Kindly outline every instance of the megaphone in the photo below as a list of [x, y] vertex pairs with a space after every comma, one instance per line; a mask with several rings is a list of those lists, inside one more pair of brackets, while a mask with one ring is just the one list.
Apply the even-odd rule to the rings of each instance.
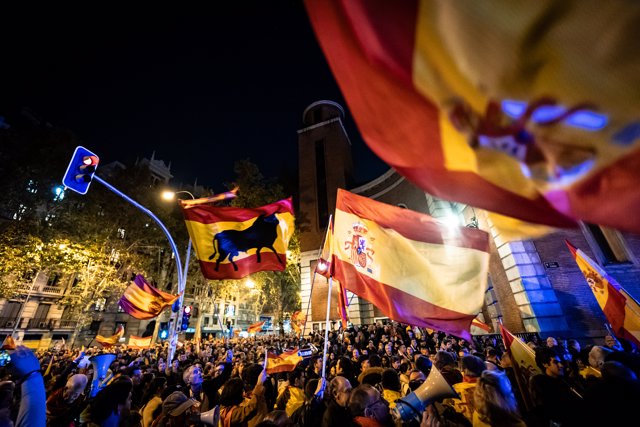
[[200, 422], [206, 425], [213, 426], [217, 427], [219, 425], [220, 415], [220, 410], [219, 406], [215, 406], [214, 408], [208, 411], [203, 413], [197, 414], [191, 416], [191, 421], [196, 423]]
[[94, 373], [93, 376], [90, 394], [90, 397], [93, 398], [104, 385], [106, 383], [104, 381], [107, 376], [108, 370], [111, 364], [116, 358], [116, 354], [110, 353], [98, 354], [100, 355], [93, 356], [89, 359], [92, 364]]
[[392, 412], [394, 420], [406, 422], [414, 418], [419, 418], [422, 414], [426, 407], [436, 400], [444, 398], [459, 398], [459, 396], [444, 378], [436, 367], [432, 366], [430, 373], [424, 383], [413, 392], [405, 397], [396, 401], [396, 405]]

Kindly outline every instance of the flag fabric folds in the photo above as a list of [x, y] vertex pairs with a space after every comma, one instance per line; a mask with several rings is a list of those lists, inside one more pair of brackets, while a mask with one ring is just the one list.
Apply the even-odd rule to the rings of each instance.
[[237, 197], [237, 193], [239, 188], [237, 186], [230, 191], [207, 197], [195, 199], [180, 199], [179, 202], [183, 208], [187, 209], [193, 206], [202, 204], [207, 203], [213, 203], [233, 199]]
[[247, 328], [247, 332], [251, 334], [254, 334], [261, 331], [263, 326], [265, 323], [265, 321], [260, 321], [262, 322], [258, 322], [251, 325]]
[[492, 328], [487, 324], [483, 322], [476, 318], [472, 321], [472, 323], [471, 325], [479, 328], [487, 332], [490, 332]]
[[266, 370], [267, 374], [272, 375], [276, 373], [287, 372], [293, 371], [297, 365], [302, 359], [298, 354], [298, 349], [296, 348], [290, 351], [286, 351], [279, 355], [272, 353], [268, 353], [267, 364]]
[[170, 307], [179, 297], [179, 295], [174, 295], [161, 291], [147, 283], [142, 275], [137, 275], [132, 283], [126, 289], [119, 302], [119, 304], [125, 312], [135, 318], [143, 320], [151, 319], [157, 317], [166, 307]]
[[334, 276], [345, 288], [372, 303], [392, 319], [412, 325], [444, 331], [470, 340], [469, 329], [471, 323], [481, 309], [487, 285], [489, 254], [488, 234], [481, 230], [462, 227], [453, 228], [437, 221], [430, 216], [375, 201], [340, 189], [338, 193], [334, 222], [333, 251]]
[[631, 341], [640, 347], [640, 307], [637, 301], [632, 297], [619, 285], [615, 279], [608, 274], [595, 262], [582, 251], [573, 246], [570, 242], [566, 241], [567, 245], [572, 253], [577, 264], [584, 276], [606, 318], [616, 336]]
[[95, 336], [95, 341], [102, 345], [104, 347], [109, 347], [113, 346], [118, 343], [120, 339], [124, 336], [125, 331], [123, 325], [118, 325], [115, 334], [109, 337], [105, 337], [100, 335]]
[[[633, 32], [636, 28], [625, 23], [640, 19], [640, 4], [624, 5], [626, 20], [600, 19], [604, 16], [617, 16], [621, 3], [577, 2], [564, 8], [559, 18], [556, 2], [445, 2], [434, 0], [410, 0], [398, 2], [367, 0], [306, 0], [306, 7], [317, 37], [366, 144], [385, 162], [428, 193], [441, 198], [458, 201], [521, 220], [556, 227], [576, 227], [576, 219], [640, 233], [640, 222], [627, 213], [640, 209], [640, 126], [638, 119], [640, 97], [636, 88], [640, 87], [640, 56]], [[604, 47], [598, 29], [616, 35]], [[529, 42], [527, 49], [521, 49], [524, 38]]]
[[342, 284], [335, 278], [335, 272], [333, 266], [333, 235], [334, 231], [333, 220], [333, 216], [331, 216], [329, 221], [320, 258], [316, 267], [316, 272], [328, 278], [333, 278], [332, 286], [337, 286], [338, 290], [338, 299], [337, 312], [341, 319], [341, 325], [345, 330], [348, 326], [348, 301], [346, 295], [346, 290]]
[[297, 334], [301, 333], [302, 329], [302, 326], [304, 326], [306, 322], [305, 315], [300, 311], [296, 311], [291, 315], [290, 319], [290, 323], [291, 327], [294, 331]]
[[533, 375], [542, 373], [537, 364], [535, 358], [535, 352], [527, 345], [500, 324], [500, 331], [506, 349], [509, 354], [519, 388], [524, 401], [528, 409], [532, 408], [532, 401], [529, 392], [529, 381]]
[[150, 347], [152, 338], [151, 336], [145, 337], [134, 336], [130, 336], [129, 341], [130, 342], [126, 345], [130, 348], [137, 349], [141, 349]]
[[271, 204], [256, 208], [219, 207], [197, 205], [183, 210], [186, 226], [193, 244], [204, 276], [208, 279], [216, 280], [225, 279], [238, 279], [259, 271], [284, 271], [286, 264], [286, 251], [294, 229], [294, 215], [291, 197]]
[[0, 348], [2, 350], [15, 350], [17, 346], [15, 341], [13, 337], [11, 335], [7, 335], [7, 336], [4, 340]]

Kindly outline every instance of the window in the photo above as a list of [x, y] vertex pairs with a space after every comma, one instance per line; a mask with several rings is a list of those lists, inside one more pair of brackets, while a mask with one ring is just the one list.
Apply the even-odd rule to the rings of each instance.
[[50, 212], [49, 214], [48, 212], [44, 219], [48, 224], [50, 226], [52, 225], [52, 221], [56, 218], [56, 215], [55, 214]]
[[229, 316], [231, 317], [235, 316], [235, 305], [225, 305], [225, 316]]
[[214, 315], [217, 316], [220, 314], [219, 310], [220, 308], [218, 303], [215, 303], [214, 306]]
[[602, 265], [632, 263], [632, 258], [626, 247], [623, 236], [616, 230], [587, 223], [581, 223], [584, 234], [596, 257]]
[[60, 276], [56, 273], [52, 273], [49, 277], [47, 282], [47, 286], [57, 286]]
[[13, 218], [14, 220], [18, 220], [18, 221], [22, 220], [23, 217], [27, 210], [27, 208], [25, 205], [21, 204], [20, 204], [16, 212], [14, 213]]
[[207, 316], [206, 315], [203, 319], [204, 321], [204, 325], [205, 327], [209, 325], [210, 321], [210, 318]]
[[122, 308], [120, 304], [118, 304], [118, 313], [123, 313], [125, 312], [123, 308]]
[[29, 193], [36, 194], [37, 192], [37, 184], [35, 181], [31, 180], [29, 180], [27, 184], [27, 188], [26, 189]]
[[117, 232], [117, 236], [122, 239], [126, 238], [125, 237], [125, 229], [123, 228], [118, 228]]
[[101, 312], [105, 310], [106, 300], [106, 298], [98, 298], [95, 303], [94, 309], [97, 311]]

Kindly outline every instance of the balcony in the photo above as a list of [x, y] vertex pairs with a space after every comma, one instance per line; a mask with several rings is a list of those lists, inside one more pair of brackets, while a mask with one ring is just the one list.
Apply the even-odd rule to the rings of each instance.
[[[18, 329], [39, 330], [74, 330], [78, 322], [75, 320], [43, 318], [21, 318], [17, 327]], [[3, 317], [0, 320], [0, 329], [13, 329], [16, 325], [17, 319], [14, 317], [11, 318]]]
[[[33, 286], [31, 293], [32, 296], [38, 296], [61, 297], [64, 295], [64, 288], [56, 286], [48, 286], [45, 284], [37, 284]], [[17, 292], [24, 295], [28, 294], [31, 284], [22, 284], [17, 286]]]

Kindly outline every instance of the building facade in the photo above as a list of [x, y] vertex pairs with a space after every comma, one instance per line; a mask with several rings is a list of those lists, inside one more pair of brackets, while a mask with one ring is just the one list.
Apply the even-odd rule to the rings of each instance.
[[[491, 250], [490, 258], [489, 285], [481, 315], [496, 331], [499, 321], [514, 332], [538, 332], [542, 335], [572, 337], [590, 341], [601, 338], [607, 333], [604, 316], [565, 243], [565, 238], [597, 261], [636, 299], [640, 299], [640, 236], [624, 233], [591, 224], [581, 224], [580, 229], [559, 231], [537, 239], [518, 241], [506, 241], [481, 210], [461, 204], [440, 199], [425, 193], [392, 170], [364, 185], [354, 186], [350, 142], [343, 125], [344, 110], [332, 101], [320, 101], [310, 105], [303, 113], [303, 128], [298, 131], [300, 208], [299, 215], [305, 222], [301, 232], [302, 310], [310, 312], [307, 320], [314, 329], [323, 329], [325, 320], [328, 286], [327, 279], [314, 273], [330, 213], [335, 209], [337, 188], [341, 188], [389, 204], [428, 214], [435, 218], [485, 230], [490, 234]], [[353, 324], [370, 323], [385, 316], [376, 307], [359, 297], [349, 294], [349, 314]], [[331, 305], [337, 304], [337, 293], [333, 289]], [[337, 311], [331, 310], [333, 320], [337, 320]], [[473, 328], [472, 333], [481, 333], [479, 329]]]

